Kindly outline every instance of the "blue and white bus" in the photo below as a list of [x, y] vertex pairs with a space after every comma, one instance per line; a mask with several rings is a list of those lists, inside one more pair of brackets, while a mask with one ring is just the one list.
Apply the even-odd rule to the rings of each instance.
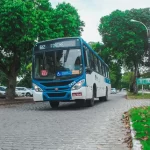
[[111, 86], [109, 76], [109, 70], [108, 66], [102, 59], [82, 38], [78, 37], [73, 37], [71, 38], [62, 38], [45, 41], [40, 42], [35, 45], [33, 51], [32, 79], [33, 87], [33, 97], [34, 101], [49, 101], [52, 108], [58, 107], [60, 102], [70, 102], [74, 101], [81, 105], [94, 106], [94, 98], [99, 98], [99, 100], [104, 99], [102, 100], [107, 100], [109, 95], [111, 91]]

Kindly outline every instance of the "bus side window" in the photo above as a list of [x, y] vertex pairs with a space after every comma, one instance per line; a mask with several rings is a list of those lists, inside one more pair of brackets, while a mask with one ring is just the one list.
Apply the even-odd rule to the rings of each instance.
[[87, 49], [84, 45], [83, 47], [84, 59], [85, 67], [89, 66], [88, 61]]
[[104, 75], [106, 78], [106, 69], [105, 64], [103, 68], [104, 68]]
[[101, 62], [102, 61], [98, 60], [98, 66], [99, 72], [102, 76], [101, 66]]
[[108, 68], [106, 66], [106, 76], [108, 79]]
[[109, 67], [108, 69], [108, 79], [109, 77]]
[[106, 76], [105, 65], [103, 65], [104, 73], [105, 78]]
[[95, 56], [93, 53], [94, 59], [95, 71], [98, 72], [98, 66], [96, 54]]
[[96, 69], [94, 59], [94, 54], [90, 51], [91, 62], [91, 66], [94, 71], [96, 71]]
[[94, 70], [93, 63], [93, 56], [91, 51], [87, 48], [87, 57], [88, 55], [87, 59], [88, 57], [87, 61], [88, 59], [88, 64], [91, 69]]
[[104, 66], [102, 62], [101, 65], [102, 74], [104, 77]]

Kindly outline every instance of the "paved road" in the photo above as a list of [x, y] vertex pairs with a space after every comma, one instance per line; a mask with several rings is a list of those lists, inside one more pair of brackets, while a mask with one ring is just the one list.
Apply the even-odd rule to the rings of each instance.
[[121, 121], [122, 113], [132, 107], [132, 106], [149, 105], [150, 101], [146, 100], [139, 101], [135, 100], [128, 100], [124, 99], [124, 93], [119, 93], [115, 94], [112, 94], [107, 102], [97, 102], [94, 107], [88, 108], [79, 108], [73, 103], [62, 103], [60, 107], [56, 110], [52, 110], [49, 105], [49, 103], [24, 104], [16, 105], [4, 106], [0, 106], [0, 150], [128, 150], [126, 144], [122, 144], [125, 133], [125, 130]]

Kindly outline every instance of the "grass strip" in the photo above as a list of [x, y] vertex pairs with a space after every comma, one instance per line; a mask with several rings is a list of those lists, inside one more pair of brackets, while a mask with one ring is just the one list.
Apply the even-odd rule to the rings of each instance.
[[150, 150], [150, 106], [145, 106], [141, 107], [135, 107], [131, 109], [130, 109], [129, 113], [131, 120], [133, 124], [132, 123], [133, 128], [136, 132], [136, 134], [135, 138], [140, 141], [142, 145], [142, 149], [145, 150]]
[[150, 99], [150, 94], [146, 93], [142, 94], [142, 93], [135, 94], [128, 92], [127, 95], [127, 99]]

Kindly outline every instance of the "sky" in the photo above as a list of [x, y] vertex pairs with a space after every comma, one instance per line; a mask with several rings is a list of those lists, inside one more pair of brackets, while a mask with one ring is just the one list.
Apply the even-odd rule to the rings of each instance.
[[69, 3], [77, 9], [82, 21], [86, 22], [85, 23], [84, 31], [82, 33], [82, 37], [85, 41], [90, 42], [102, 42], [102, 39], [98, 31], [98, 27], [100, 23], [100, 18], [104, 16], [109, 15], [111, 12], [116, 10], [117, 9], [124, 11], [125, 10], [129, 10], [133, 8], [137, 8], [135, 9], [142, 8], [150, 8], [150, 1], [148, 0], [108, 0], [50, 0], [50, 1], [54, 9], [58, 3], [66, 2]]

